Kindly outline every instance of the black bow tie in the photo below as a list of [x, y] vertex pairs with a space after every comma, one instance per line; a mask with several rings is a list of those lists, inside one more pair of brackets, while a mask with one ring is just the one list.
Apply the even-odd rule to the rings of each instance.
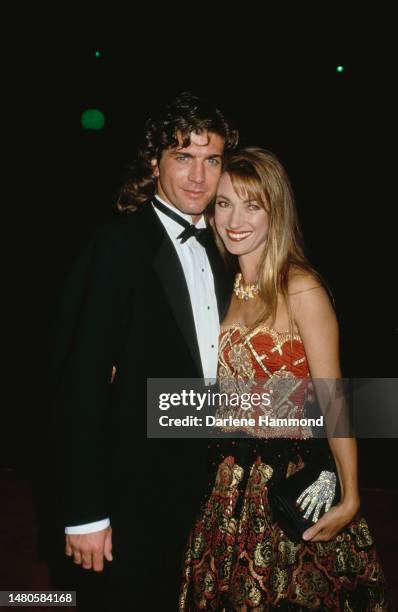
[[202, 228], [198, 228], [184, 219], [183, 218], [161, 202], [156, 198], [152, 198], [152, 204], [167, 216], [182, 226], [185, 229], [176, 237], [183, 243], [193, 236], [195, 237], [197, 241], [205, 247], [208, 245], [209, 239], [211, 236], [211, 231], [208, 227]]

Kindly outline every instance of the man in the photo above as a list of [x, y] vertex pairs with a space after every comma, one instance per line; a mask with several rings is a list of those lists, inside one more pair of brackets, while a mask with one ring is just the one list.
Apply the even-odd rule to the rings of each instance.
[[106, 227], [98, 230], [75, 263], [65, 288], [55, 352], [57, 449], [63, 489], [61, 502], [66, 529], [66, 554], [84, 568], [102, 572], [105, 563], [111, 582], [111, 610], [127, 610], [138, 602], [148, 610], [174, 610], [177, 606], [180, 560], [186, 538], [205, 488], [205, 443], [198, 441], [146, 439], [146, 378], [214, 378], [216, 374], [219, 321], [226, 309], [231, 292], [231, 279], [216, 248], [210, 229], [206, 229], [203, 213], [215, 195], [225, 151], [237, 145], [237, 133], [229, 125], [220, 111], [195, 96], [183, 93], [157, 117], [148, 120], [145, 141], [132, 177], [122, 189], [118, 207], [125, 212], [134, 211]]

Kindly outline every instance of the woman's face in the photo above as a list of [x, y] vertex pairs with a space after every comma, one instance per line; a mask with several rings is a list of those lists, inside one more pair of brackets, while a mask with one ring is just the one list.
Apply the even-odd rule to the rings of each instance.
[[229, 175], [225, 172], [221, 177], [217, 191], [215, 210], [215, 224], [218, 232], [227, 250], [231, 253], [238, 256], [246, 255], [250, 253], [260, 255], [266, 243], [269, 224], [269, 216], [261, 202], [251, 201], [243, 199], [235, 192]]

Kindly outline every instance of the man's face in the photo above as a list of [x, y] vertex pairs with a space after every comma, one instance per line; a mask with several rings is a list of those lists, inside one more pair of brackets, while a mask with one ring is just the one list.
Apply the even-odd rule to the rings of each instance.
[[217, 134], [210, 132], [199, 134], [192, 132], [189, 147], [183, 147], [181, 134], [177, 133], [179, 146], [163, 150], [159, 164], [154, 160], [154, 174], [157, 178], [157, 194], [164, 200], [175, 207], [183, 213], [190, 214], [194, 223], [197, 221], [207, 206], [214, 197], [221, 174], [224, 145], [224, 138]]

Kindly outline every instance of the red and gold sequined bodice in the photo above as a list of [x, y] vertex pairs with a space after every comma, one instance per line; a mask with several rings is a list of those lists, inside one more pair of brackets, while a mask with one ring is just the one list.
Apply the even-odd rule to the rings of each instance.
[[[225, 393], [269, 393], [273, 403], [269, 406], [252, 407], [245, 413], [256, 418], [261, 415], [278, 418], [302, 418], [306, 400], [311, 399], [310, 375], [303, 343], [299, 335], [279, 331], [262, 323], [252, 329], [238, 323], [221, 327], [219, 353], [218, 376], [221, 391]], [[272, 431], [262, 428], [250, 432], [257, 436], [283, 436], [288, 433], [289, 437], [295, 433], [300, 437], [310, 437], [310, 431], [302, 428], [295, 432], [282, 427]], [[223, 416], [232, 413], [223, 409]]]
[[269, 377], [276, 375], [290, 374], [297, 377], [302, 378], [309, 376], [309, 370], [302, 340], [298, 334], [294, 334], [291, 342], [290, 332], [282, 332], [262, 324], [250, 331], [246, 326], [239, 324], [221, 326], [219, 356], [219, 376], [258, 378]]

